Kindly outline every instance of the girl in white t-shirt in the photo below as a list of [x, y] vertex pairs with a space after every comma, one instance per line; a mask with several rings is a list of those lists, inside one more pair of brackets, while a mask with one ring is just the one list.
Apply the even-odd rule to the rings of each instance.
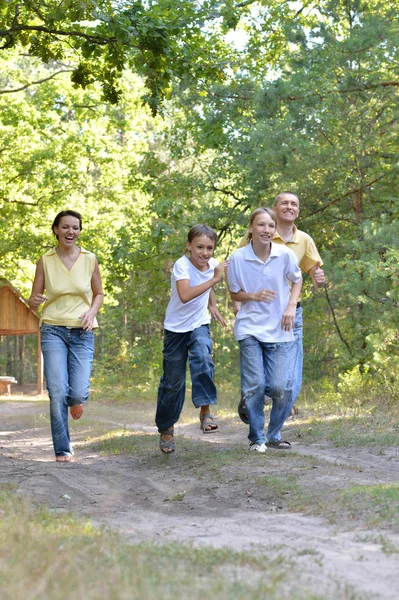
[[160, 436], [160, 450], [167, 455], [175, 451], [174, 432], [174, 425], [178, 420], [184, 403], [186, 379], [186, 367], [188, 358], [192, 383], [192, 400], [195, 407], [200, 409], [200, 426], [204, 433], [215, 433], [219, 428], [210, 411], [210, 404], [216, 404], [217, 399], [216, 388], [213, 380], [214, 366], [212, 358], [212, 344], [209, 328], [211, 316], [208, 310], [208, 304], [215, 319], [225, 326], [226, 324], [216, 307], [212, 289], [222, 278], [223, 269], [228, 265], [227, 261], [219, 264], [212, 256], [217, 239], [216, 231], [206, 225], [196, 225], [189, 230], [186, 247], [189, 254], [178, 259], [173, 267], [171, 282], [171, 296], [166, 313], [164, 329], [163, 372], [159, 385], [156, 415], [156, 423]]
[[[295, 365], [297, 349], [293, 331], [297, 304], [302, 285], [302, 278], [296, 257], [290, 249], [272, 241], [276, 228], [276, 215], [270, 208], [262, 207], [254, 211], [251, 216], [248, 229], [249, 244], [232, 253], [228, 270], [228, 282], [232, 301], [241, 303], [235, 322], [234, 332], [240, 348], [241, 397], [247, 412], [249, 424], [249, 450], [264, 453], [267, 447], [279, 449], [289, 449], [292, 444], [281, 439], [281, 431], [292, 397], [292, 380], [291, 373]], [[265, 433], [264, 398], [265, 394], [272, 399], [272, 408], [266, 437]]]

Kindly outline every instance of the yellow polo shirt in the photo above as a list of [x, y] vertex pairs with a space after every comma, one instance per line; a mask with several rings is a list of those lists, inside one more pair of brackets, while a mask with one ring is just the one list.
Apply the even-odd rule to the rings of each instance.
[[[43, 256], [43, 262], [45, 281], [45, 294], [48, 299], [44, 304], [41, 320], [42, 323], [68, 327], [83, 327], [79, 317], [91, 307], [92, 299], [92, 293], [91, 282], [96, 262], [96, 256], [80, 247], [80, 255], [70, 270], [68, 270], [56, 253], [55, 247]], [[99, 327], [96, 318], [93, 327]]]
[[275, 233], [273, 239], [273, 243], [282, 244], [286, 246], [294, 252], [298, 260], [299, 267], [301, 268], [302, 272], [308, 273], [310, 269], [314, 267], [319, 260], [322, 265], [323, 263], [312, 238], [306, 233], [300, 230], [294, 225], [294, 231], [292, 241], [286, 242], [282, 239], [277, 230]]

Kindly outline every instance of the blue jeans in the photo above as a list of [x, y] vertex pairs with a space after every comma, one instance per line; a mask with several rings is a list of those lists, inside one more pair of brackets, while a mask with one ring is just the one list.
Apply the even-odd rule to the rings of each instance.
[[288, 382], [288, 387], [292, 387], [292, 398], [287, 410], [286, 419], [290, 414], [292, 409], [296, 402], [301, 390], [302, 385], [303, 363], [303, 317], [302, 308], [300, 305], [296, 310], [296, 314], [293, 333], [294, 333], [295, 342], [297, 349], [295, 363], [291, 372], [292, 378], [292, 383]]
[[212, 341], [210, 337], [209, 325], [204, 325], [190, 332], [176, 333], [164, 329], [163, 372], [159, 386], [155, 421], [159, 431], [165, 431], [174, 425], [178, 420], [184, 404], [186, 381], [186, 367], [188, 358], [192, 385], [192, 402], [196, 408], [217, 403], [217, 395], [213, 377], [215, 367], [212, 358]]
[[61, 326], [56, 326], [44, 323], [41, 327], [41, 347], [44, 359], [44, 370], [50, 401], [50, 415], [51, 427], [54, 450], [57, 456], [67, 456], [73, 453], [70, 438], [68, 424], [68, 407], [86, 402], [89, 395], [90, 376], [94, 353], [94, 331], [86, 331], [80, 328], [68, 328]]
[[[248, 439], [252, 442], [262, 443], [267, 441], [272, 442], [282, 440], [280, 431], [286, 418], [287, 408], [290, 404], [292, 399], [292, 388], [289, 388], [289, 382], [293, 380], [289, 373], [295, 361], [297, 349], [295, 341], [278, 343], [262, 342], [251, 336], [239, 341], [240, 349], [241, 391], [247, 408], [249, 423], [249, 432]], [[272, 398], [272, 406], [266, 438], [264, 430], [265, 423], [264, 408], [264, 394]]]

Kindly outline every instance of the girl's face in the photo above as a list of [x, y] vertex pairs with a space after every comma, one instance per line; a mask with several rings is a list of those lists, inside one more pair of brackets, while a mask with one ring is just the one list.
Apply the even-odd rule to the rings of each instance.
[[187, 250], [191, 253], [190, 259], [192, 263], [198, 270], [202, 271], [206, 271], [208, 268], [208, 260], [212, 257], [215, 245], [214, 241], [205, 235], [194, 237], [191, 242], [187, 242], [186, 246]]
[[252, 240], [253, 244], [258, 245], [264, 246], [270, 244], [274, 235], [276, 229], [276, 225], [274, 221], [270, 215], [266, 212], [257, 214], [252, 224], [249, 228], [249, 231], [252, 235]]
[[58, 238], [59, 244], [67, 248], [73, 246], [76, 242], [81, 232], [79, 220], [75, 217], [71, 216], [62, 216], [58, 226], [54, 227], [54, 231]]

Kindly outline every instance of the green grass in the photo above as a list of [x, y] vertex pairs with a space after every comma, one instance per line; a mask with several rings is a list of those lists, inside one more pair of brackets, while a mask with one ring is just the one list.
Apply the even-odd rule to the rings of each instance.
[[[212, 596], [222, 600], [267, 598], [271, 600], [281, 598], [281, 588], [286, 577], [287, 559], [281, 555], [273, 558], [260, 553], [240, 553], [228, 548], [220, 550], [205, 547], [195, 548], [190, 545], [172, 542], [161, 545], [150, 543], [128, 545], [118, 535], [103, 528], [96, 528], [89, 522], [66, 515], [55, 514], [43, 508], [35, 508], [20, 497], [14, 495], [9, 486], [0, 486], [0, 510], [3, 518], [0, 524], [0, 573], [3, 600], [64, 600], [81, 598], [97, 600], [101, 598], [150, 600], [159, 598], [184, 600], [189, 597], [195, 600], [209, 596], [212, 589]], [[309, 597], [298, 594], [297, 598]]]
[[341, 416], [309, 416], [299, 420], [295, 427], [302, 440], [305, 444], [323, 441], [330, 443], [336, 447], [363, 446], [381, 446], [381, 449], [399, 446], [399, 437], [398, 433], [399, 425], [398, 417], [389, 412], [384, 413], [376, 408], [371, 415], [369, 410], [355, 416], [351, 415]]
[[399, 484], [380, 484], [378, 485], [357, 485], [341, 491], [337, 496], [337, 501], [342, 510], [346, 511], [350, 519], [356, 520], [360, 512], [368, 527], [376, 528], [382, 526], [393, 531], [399, 532]]
[[[279, 476], [275, 475], [258, 478], [258, 483], [264, 487], [264, 498], [294, 512], [301, 512], [308, 515], [322, 516], [332, 523], [338, 524], [347, 529], [353, 529], [357, 527], [383, 529], [392, 533], [399, 533], [399, 484], [354, 485], [337, 489], [327, 489], [322, 482], [315, 479], [314, 483], [310, 489], [307, 481], [301, 481], [299, 475], [286, 473]], [[393, 553], [394, 545], [390, 547]]]

